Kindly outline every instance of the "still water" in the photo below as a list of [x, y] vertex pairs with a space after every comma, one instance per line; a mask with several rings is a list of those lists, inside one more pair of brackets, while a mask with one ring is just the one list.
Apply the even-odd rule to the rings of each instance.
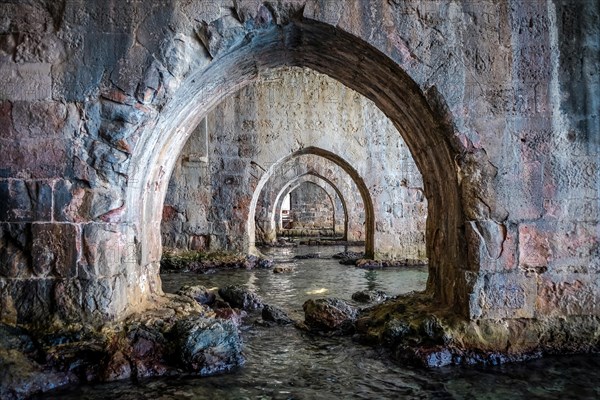
[[[205, 378], [165, 378], [148, 380], [137, 383], [124, 382], [80, 387], [45, 396], [46, 399], [166, 399], [398, 399], [600, 399], [600, 356], [573, 356], [541, 359], [526, 363], [491, 367], [448, 368], [427, 370], [395, 364], [384, 351], [360, 345], [348, 337], [322, 338], [302, 332], [291, 326], [265, 327], [252, 323], [257, 317], [250, 316], [242, 328], [247, 365], [229, 374]], [[301, 247], [296, 249], [271, 249], [267, 254], [279, 262], [293, 265], [294, 273], [275, 274], [268, 270], [231, 270], [208, 274], [167, 274], [162, 276], [164, 291], [172, 293], [184, 284], [218, 287], [233, 284], [244, 284], [257, 292], [264, 302], [285, 309], [293, 319], [303, 319], [302, 305], [306, 299], [333, 296], [349, 301], [353, 292], [365, 289], [378, 289], [394, 295], [423, 289], [427, 278], [427, 268], [396, 269], [369, 271], [341, 265], [335, 260], [328, 258], [292, 260], [296, 254], [319, 253], [323, 258], [345, 249], [334, 247]]]

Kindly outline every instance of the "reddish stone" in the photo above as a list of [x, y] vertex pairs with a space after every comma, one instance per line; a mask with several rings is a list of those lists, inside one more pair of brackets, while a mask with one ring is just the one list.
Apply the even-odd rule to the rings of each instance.
[[208, 235], [195, 235], [191, 237], [190, 248], [190, 250], [199, 251], [204, 251], [209, 249], [210, 245], [210, 236]]
[[33, 272], [39, 277], [54, 276], [66, 278], [76, 276], [77, 270], [77, 261], [79, 257], [80, 247], [80, 235], [78, 227], [72, 224], [62, 224], [45, 223], [43, 224], [32, 224], [32, 264]]
[[8, 101], [0, 101], [0, 138], [9, 138], [14, 137], [15, 131], [13, 127], [12, 116], [12, 103]]
[[553, 254], [550, 245], [549, 236], [548, 232], [541, 230], [534, 224], [521, 224], [519, 227], [519, 266], [526, 269], [531, 268], [535, 269], [546, 268], [553, 258]]
[[162, 220], [165, 221], [174, 221], [179, 213], [177, 209], [171, 205], [165, 204], [163, 208]]

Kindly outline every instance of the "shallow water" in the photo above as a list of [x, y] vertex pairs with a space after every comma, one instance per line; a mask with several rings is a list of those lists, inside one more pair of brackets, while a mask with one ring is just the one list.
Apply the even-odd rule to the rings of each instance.
[[[600, 399], [600, 356], [575, 356], [551, 358], [495, 367], [448, 368], [429, 370], [396, 365], [385, 353], [353, 342], [350, 337], [332, 338], [315, 337], [289, 326], [268, 328], [250, 323], [242, 328], [247, 361], [245, 366], [229, 374], [205, 378], [165, 378], [148, 380], [137, 383], [124, 382], [80, 387], [47, 395], [43, 398], [78, 399], [262, 399], [518, 399]], [[333, 247], [302, 247], [298, 249], [269, 249], [269, 256], [283, 262], [287, 260], [296, 267], [293, 273], [275, 274], [268, 270], [232, 270], [203, 275], [191, 274], [168, 274], [162, 276], [164, 291], [175, 292], [182, 284], [200, 284], [211, 288], [232, 284], [244, 284], [253, 289], [268, 303], [284, 309], [295, 319], [303, 319], [302, 305], [306, 299], [333, 296], [348, 300], [354, 292], [364, 289], [381, 289], [392, 295], [423, 289], [427, 278], [426, 268], [419, 268], [366, 271], [338, 264], [337, 260], [323, 259], [291, 260], [295, 254], [318, 253], [325, 257], [345, 249]]]

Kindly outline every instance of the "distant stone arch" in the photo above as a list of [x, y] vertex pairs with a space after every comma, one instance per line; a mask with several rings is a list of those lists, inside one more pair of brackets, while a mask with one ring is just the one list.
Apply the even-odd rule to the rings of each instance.
[[327, 191], [327, 185], [334, 192], [339, 200], [340, 200], [342, 215], [340, 216], [331, 193], [330, 196], [334, 205], [334, 233], [335, 231], [337, 222], [340, 217], [343, 219], [343, 223], [342, 240], [347, 240], [348, 236], [348, 209], [345, 198], [338, 187], [330, 180], [315, 172], [308, 172], [292, 180], [282, 188], [277, 195], [272, 207], [270, 214], [271, 220], [271, 226], [277, 233], [282, 229], [280, 215], [281, 215], [282, 203], [285, 197], [305, 182], [312, 182], [320, 186]]
[[365, 210], [365, 257], [373, 257], [375, 252], [375, 217], [373, 203], [370, 193], [363, 179], [359, 174], [354, 167], [341, 157], [329, 151], [319, 148], [310, 146], [283, 157], [271, 166], [263, 175], [257, 185], [252, 197], [247, 223], [247, 230], [249, 245], [249, 251], [255, 251], [256, 224], [255, 221], [256, 209], [262, 190], [278, 168], [287, 161], [303, 155], [314, 155], [325, 158], [341, 168], [354, 182], [360, 194]]

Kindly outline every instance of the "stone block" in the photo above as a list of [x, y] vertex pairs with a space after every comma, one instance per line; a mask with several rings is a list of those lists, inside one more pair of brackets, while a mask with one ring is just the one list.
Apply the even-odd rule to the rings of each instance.
[[51, 65], [46, 63], [30, 63], [26, 64], [0, 64], [0, 81], [4, 83], [0, 87], [0, 100], [9, 100], [16, 101], [20, 100], [27, 101], [43, 100], [50, 99], [52, 95]]
[[467, 223], [465, 231], [469, 250], [469, 268], [474, 271], [484, 271], [497, 272], [515, 269], [517, 264], [516, 245], [516, 227], [513, 225], [500, 224], [491, 220], [484, 221], [471, 221]]
[[553, 258], [553, 252], [550, 243], [550, 233], [545, 230], [541, 229], [535, 224], [521, 224], [519, 227], [519, 266], [523, 269], [544, 272], [548, 267]]
[[3, 154], [0, 160], [0, 177], [19, 177], [23, 179], [47, 179], [59, 177], [64, 177], [70, 169], [71, 164], [70, 153], [73, 146], [68, 139], [45, 139], [34, 139], [7, 141], [2, 141]]
[[91, 195], [90, 190], [83, 185], [66, 180], [58, 180], [54, 185], [53, 195], [54, 207], [54, 220], [61, 222], [83, 222], [88, 220], [91, 216]]
[[537, 286], [536, 275], [527, 275], [519, 271], [514, 271], [503, 273], [489, 273], [485, 274], [481, 273], [474, 275], [476, 281], [471, 299], [471, 318], [487, 318], [491, 319], [506, 318], [534, 318], [535, 306], [537, 294]]
[[51, 217], [52, 201], [52, 189], [51, 182], [37, 181], [9, 180], [7, 181], [0, 181], [0, 198], [5, 199], [0, 205], [0, 220], [10, 222], [48, 221]]
[[32, 276], [31, 265], [31, 224], [19, 223], [2, 223], [0, 226], [0, 277], [13, 278], [26, 278]]
[[[126, 310], [129, 299], [128, 296], [126, 279], [122, 274], [118, 276], [87, 280], [81, 280], [81, 295], [84, 315], [87, 319], [99, 322], [106, 321], [114, 318], [115, 316], [120, 315]], [[130, 300], [136, 302], [135, 298]]]
[[81, 322], [83, 316], [82, 309], [82, 296], [81, 281], [78, 279], [57, 279], [53, 289], [52, 299], [57, 314], [61, 320], [67, 323], [72, 323]]
[[536, 304], [537, 315], [541, 317], [571, 316], [578, 315], [596, 315], [600, 309], [600, 288], [597, 274], [579, 273], [573, 273], [571, 274], [546, 274], [540, 277], [538, 285], [538, 296]]
[[77, 276], [77, 263], [80, 256], [81, 247], [80, 231], [78, 225], [68, 224], [46, 223], [41, 224], [37, 223], [32, 225], [31, 229], [32, 233], [32, 243], [31, 248], [33, 273], [39, 277], [54, 277], [69, 278]]
[[12, 138], [16, 137], [16, 132], [13, 126], [12, 115], [13, 104], [9, 101], [0, 101], [0, 139], [5, 139]]
[[49, 101], [40, 101], [32, 102], [14, 101], [12, 111], [14, 127], [20, 137], [28, 137], [32, 138], [43, 137], [52, 137], [64, 134], [63, 130], [67, 124], [68, 116], [68, 108], [64, 103]]
[[16, 311], [18, 323], [26, 325], [45, 325], [53, 318], [55, 310], [52, 294], [54, 289], [55, 279], [18, 279], [16, 280], [7, 280], [7, 287], [5, 288], [4, 301], [9, 301], [13, 304]]
[[84, 279], [94, 279], [102, 277], [112, 277], [122, 273], [126, 268], [135, 268], [139, 255], [139, 245], [131, 229], [127, 225], [94, 223], [84, 225], [83, 231], [83, 253], [78, 268], [80, 277]]

